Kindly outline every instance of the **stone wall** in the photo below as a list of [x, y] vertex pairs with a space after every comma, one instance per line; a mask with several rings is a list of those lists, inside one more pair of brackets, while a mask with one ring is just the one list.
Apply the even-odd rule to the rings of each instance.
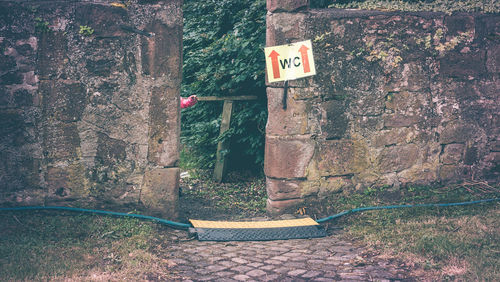
[[149, 213], [175, 219], [177, 212], [179, 170], [177, 166], [179, 155], [179, 93], [181, 78], [182, 46], [182, 0], [153, 1], [149, 0], [127, 1], [127, 6], [114, 3], [119, 1], [90, 1], [1, 1], [0, 7], [0, 205], [28, 205], [67, 204], [72, 201], [83, 201], [74, 205], [95, 205], [109, 207], [144, 207]]
[[345, 189], [362, 189], [372, 186], [391, 186], [393, 190], [405, 185], [448, 184], [465, 180], [485, 180], [498, 185], [500, 178], [500, 95], [500, 14], [461, 14], [389, 12], [321, 9], [308, 9], [308, 0], [268, 0], [267, 31], [267, 46], [312, 39], [317, 76], [289, 82], [287, 110], [282, 108], [283, 83], [268, 83], [267, 89], [269, 113], [266, 142], [265, 173], [267, 177], [268, 210], [273, 213], [279, 213], [300, 203], [309, 196], [319, 197]]

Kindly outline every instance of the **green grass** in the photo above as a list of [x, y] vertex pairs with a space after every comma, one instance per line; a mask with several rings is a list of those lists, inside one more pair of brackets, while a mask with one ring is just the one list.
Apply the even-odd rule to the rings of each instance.
[[[165, 263], [153, 254], [152, 249], [155, 245], [155, 238], [162, 237], [164, 228], [155, 224], [134, 219], [96, 216], [52, 211], [53, 212], [9, 212], [1, 214], [0, 223], [2, 227], [0, 231], [0, 280], [4, 281], [15, 280], [47, 280], [73, 278], [77, 280], [93, 277], [105, 279], [136, 279], [137, 275], [145, 275], [149, 272], [161, 269]], [[167, 273], [163, 273], [163, 277], [168, 278]]]
[[[66, 212], [45, 211], [41, 212], [21, 211], [0, 213], [0, 281], [23, 280], [35, 281], [58, 280], [172, 280], [178, 278], [169, 269], [172, 264], [168, 257], [170, 245], [188, 237], [184, 232], [179, 232], [158, 224], [136, 219], [99, 216]], [[403, 264], [412, 271], [412, 275], [420, 280], [494, 281], [500, 276], [500, 205], [497, 201], [470, 206], [437, 208], [413, 208], [372, 211], [352, 214], [327, 223], [326, 227], [334, 225], [343, 227], [347, 238], [364, 242], [373, 253], [395, 259], [394, 263]], [[446, 187], [415, 186], [394, 190], [388, 187], [371, 187], [361, 191], [345, 191], [306, 205], [306, 211], [310, 216], [319, 218], [357, 207], [380, 205], [459, 202], [479, 199], [500, 197], [499, 188], [479, 183]], [[237, 219], [263, 215], [265, 208], [265, 183], [262, 177], [244, 181], [247, 177], [233, 178], [231, 183], [219, 184], [211, 182], [209, 173], [200, 172], [189, 179], [182, 180], [183, 194], [181, 200], [197, 219], [201, 216]]]
[[[413, 271], [414, 276], [431, 280], [495, 281], [500, 275], [500, 202], [490, 202], [488, 203], [456, 207], [408, 208], [392, 210], [367, 211], [346, 216], [330, 224], [340, 225], [344, 227], [347, 237], [363, 241], [374, 251], [383, 255], [397, 258]], [[372, 187], [355, 193], [340, 193], [323, 200], [320, 209], [312, 208], [319, 203], [309, 203], [310, 214], [319, 217], [358, 207], [382, 205], [432, 203], [448, 203], [500, 197], [499, 189], [482, 183], [468, 183], [471, 184], [451, 187], [414, 186], [396, 191], [388, 191], [387, 187], [377, 188]]]
[[498, 224], [500, 220], [498, 203], [490, 204], [474, 207], [417, 209], [401, 211], [375, 212], [351, 218], [346, 221], [348, 232], [350, 236], [363, 239], [375, 248], [381, 248], [386, 252], [399, 257], [410, 265], [419, 267], [427, 271], [432, 271], [442, 279], [457, 278], [468, 280], [493, 280], [500, 275], [499, 244], [500, 240]]

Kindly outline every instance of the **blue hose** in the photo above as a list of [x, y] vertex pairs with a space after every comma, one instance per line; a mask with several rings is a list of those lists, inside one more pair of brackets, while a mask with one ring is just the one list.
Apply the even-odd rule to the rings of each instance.
[[[0, 211], [12, 211], [35, 210], [59, 210], [79, 212], [99, 214], [117, 216], [128, 217], [151, 220], [167, 225], [174, 228], [185, 229], [192, 227], [190, 224], [181, 223], [150, 216], [135, 214], [89, 209], [55, 206], [26, 206], [24, 207], [0, 208]], [[330, 216], [316, 220], [317, 223], [322, 223], [349, 214], [362, 211], [388, 209], [420, 207], [438, 207], [459, 206], [475, 204], [496, 201], [500, 201], [500, 198], [495, 198], [491, 199], [487, 199], [465, 202], [453, 203], [431, 204], [402, 205], [380, 206], [356, 208], [349, 210]]]
[[391, 209], [401, 208], [422, 207], [438, 207], [459, 206], [468, 205], [495, 201], [499, 201], [500, 198], [494, 198], [492, 199], [488, 199], [480, 200], [465, 202], [453, 203], [431, 204], [402, 205], [382, 206], [367, 207], [357, 208], [349, 210], [330, 216], [316, 220], [316, 222], [321, 223], [349, 214], [357, 212], [370, 210]]
[[24, 207], [0, 208], [0, 212], [3, 211], [12, 211], [35, 210], [60, 210], [78, 212], [90, 213], [107, 215], [116, 216], [137, 218], [141, 219], [145, 219], [155, 221], [169, 226], [174, 228], [183, 229], [188, 229], [192, 225], [183, 223], [175, 222], [155, 217], [143, 215], [127, 213], [116, 212], [99, 210], [68, 207], [56, 206], [26, 206]]

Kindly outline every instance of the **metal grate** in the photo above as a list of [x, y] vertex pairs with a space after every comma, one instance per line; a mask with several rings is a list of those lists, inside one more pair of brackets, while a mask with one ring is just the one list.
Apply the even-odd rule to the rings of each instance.
[[298, 239], [318, 238], [327, 236], [326, 231], [316, 222], [309, 218], [304, 219], [275, 221], [249, 222], [227, 222], [205, 221], [190, 220], [194, 227], [192, 230], [196, 235], [200, 241], [262, 241], [275, 240]]

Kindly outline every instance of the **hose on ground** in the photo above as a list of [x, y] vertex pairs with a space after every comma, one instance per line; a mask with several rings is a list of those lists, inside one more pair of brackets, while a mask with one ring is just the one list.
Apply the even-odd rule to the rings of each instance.
[[155, 221], [177, 229], [187, 229], [191, 227], [191, 224], [180, 223], [159, 218], [150, 216], [137, 214], [116, 212], [99, 210], [91, 209], [86, 209], [70, 207], [56, 206], [25, 206], [23, 207], [1, 208], [0, 207], [0, 211], [14, 211], [37, 210], [56, 210], [77, 212], [97, 214], [107, 215], [112, 216], [129, 217], [142, 219]]
[[[77, 212], [97, 214], [125, 217], [129, 217], [155, 221], [166, 225], [176, 229], [187, 229], [193, 226], [190, 224], [176, 222], [150, 216], [136, 214], [116, 212], [100, 210], [57, 206], [25, 206], [23, 207], [0, 208], [0, 212], [5, 211], [15, 211], [38, 210], [56, 210]], [[453, 203], [440, 203], [426, 204], [404, 205], [376, 206], [357, 208], [341, 212], [337, 214], [326, 217], [316, 220], [317, 223], [322, 223], [350, 214], [357, 212], [372, 210], [392, 209], [401, 208], [426, 207], [439, 207], [460, 206], [476, 204], [496, 201], [500, 201], [500, 198], [493, 198], [491, 199], [486, 199], [473, 201]]]
[[475, 204], [495, 201], [499, 201], [500, 198], [491, 198], [493, 199], [488, 199], [472, 201], [465, 202], [451, 203], [441, 203], [427, 204], [405, 205], [378, 206], [365, 207], [357, 208], [349, 210], [330, 216], [316, 220], [316, 222], [321, 223], [338, 218], [345, 215], [351, 214], [357, 212], [371, 210], [392, 209], [401, 208], [424, 207], [440, 207], [459, 206]]

